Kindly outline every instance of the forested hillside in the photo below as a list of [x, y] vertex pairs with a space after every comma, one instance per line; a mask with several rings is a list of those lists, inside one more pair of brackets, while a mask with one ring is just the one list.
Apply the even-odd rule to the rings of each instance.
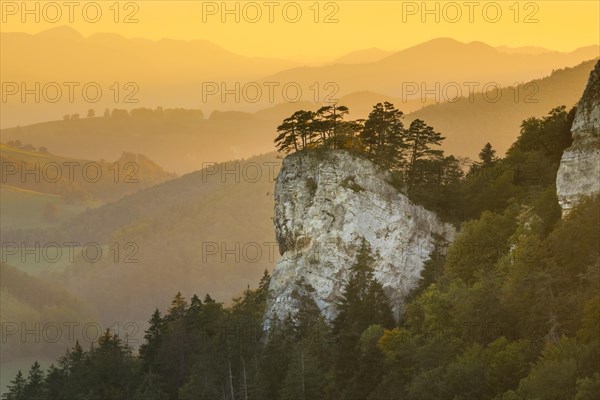
[[[158, 299], [162, 302], [167, 301], [175, 290], [190, 293], [196, 290], [210, 290], [216, 298], [226, 299], [239, 292], [266, 268], [271, 268], [279, 255], [272, 228], [273, 183], [281, 161], [273, 153], [266, 155], [227, 163], [206, 165], [206, 168], [137, 192], [116, 202], [86, 211], [54, 227], [42, 229], [16, 229], [4, 232], [3, 242], [28, 243], [31, 247], [36, 243], [77, 243], [105, 246], [102, 259], [87, 261], [78, 254], [65, 271], [57, 271], [59, 263], [51, 263], [48, 268], [60, 273], [53, 278], [95, 307], [102, 310], [101, 319], [107, 323], [115, 320], [143, 322], [144, 314], [153, 308]], [[20, 254], [15, 261], [22, 268]], [[138, 288], [134, 296], [130, 291], [133, 286]]]
[[[92, 348], [83, 348], [77, 343], [56, 365], [43, 372], [37, 364], [13, 379], [6, 399], [97, 399], [116, 398], [151, 399], [449, 399], [523, 400], [528, 399], [596, 399], [600, 395], [599, 348], [600, 272], [598, 199], [585, 199], [562, 220], [554, 186], [560, 155], [570, 144], [573, 112], [559, 106], [543, 118], [530, 118], [522, 122], [520, 136], [503, 158], [497, 157], [491, 145], [484, 145], [477, 163], [455, 184], [463, 201], [450, 206], [461, 225], [460, 233], [446, 251], [439, 252], [427, 262], [420, 285], [412, 292], [400, 322], [393, 319], [380, 283], [373, 277], [369, 245], [363, 245], [352, 267], [353, 273], [337, 303], [338, 315], [330, 325], [321, 318], [315, 304], [304, 300], [300, 312], [281, 321], [274, 320], [263, 332], [263, 311], [267, 300], [269, 276], [266, 272], [255, 290], [248, 289], [228, 307], [212, 299], [208, 290], [187, 299], [178, 292], [168, 307], [165, 302], [150, 316], [143, 346], [137, 355], [127, 344], [127, 339], [108, 330]], [[422, 195], [431, 199], [433, 186], [424, 185]], [[301, 151], [327, 151], [324, 147]]]

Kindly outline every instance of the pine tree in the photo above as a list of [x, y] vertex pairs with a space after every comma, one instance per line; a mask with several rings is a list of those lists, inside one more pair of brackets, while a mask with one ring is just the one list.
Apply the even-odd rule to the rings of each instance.
[[195, 331], [200, 328], [203, 308], [203, 304], [199, 297], [194, 294], [191, 299], [190, 304], [185, 313], [185, 318], [187, 326], [191, 331]]
[[59, 368], [64, 378], [64, 385], [62, 389], [63, 397], [66, 398], [76, 398], [77, 396], [81, 396], [89, 390], [89, 382], [87, 381], [86, 370], [86, 364], [88, 361], [89, 352], [84, 352], [84, 350], [77, 340], [72, 349], [67, 351], [65, 355], [58, 360]]
[[292, 348], [297, 332], [290, 315], [282, 322], [276, 317], [271, 317], [268, 336], [259, 361], [260, 368], [259, 368], [256, 380], [256, 398], [261, 399], [276, 399], [281, 388], [286, 375]]
[[359, 137], [364, 127], [365, 119], [358, 119], [360, 120], [348, 121], [340, 121], [337, 127], [338, 137], [336, 141], [338, 148], [341, 148], [352, 151], [356, 153], [363, 153], [364, 149]]
[[188, 314], [190, 314], [194, 315], [202, 311], [202, 302], [196, 294], [194, 294], [190, 302], [190, 306], [188, 309]]
[[102, 399], [107, 398], [125, 398], [130, 396], [133, 392], [133, 386], [131, 382], [133, 374], [131, 356], [131, 352], [118, 336], [113, 334], [108, 328], [103, 335], [101, 335], [98, 341], [98, 346], [91, 350], [88, 361], [89, 365], [88, 369], [89, 377], [90, 397], [95, 396]]
[[257, 291], [257, 302], [264, 304], [266, 303], [271, 277], [268, 271], [268, 270], [265, 269], [259, 283]]
[[289, 153], [293, 150], [294, 151], [302, 150], [312, 143], [315, 134], [311, 126], [314, 115], [311, 111], [300, 110], [296, 112], [282, 122], [282, 124], [277, 127], [277, 131], [279, 134], [274, 141], [278, 151]]
[[378, 341], [384, 334], [384, 328], [380, 325], [371, 325], [361, 334], [359, 348], [358, 361], [356, 365], [356, 372], [352, 380], [349, 392], [353, 399], [364, 399], [369, 397], [369, 394], [373, 392], [381, 382], [386, 370], [384, 355], [377, 345]]
[[402, 121], [403, 113], [397, 109], [389, 102], [376, 104], [364, 124], [360, 137], [367, 153], [374, 162], [387, 168], [398, 168], [403, 164], [404, 160], [403, 151], [405, 147], [402, 136], [404, 127]]
[[435, 132], [433, 128], [420, 119], [413, 120], [408, 128], [404, 133], [404, 142], [408, 148], [409, 156], [407, 167], [407, 173], [409, 189], [413, 186], [417, 178], [418, 172], [417, 167], [420, 160], [439, 157], [443, 154], [441, 150], [432, 149], [432, 146], [439, 146], [445, 138], [440, 133]]
[[335, 105], [321, 107], [315, 114], [313, 120], [313, 131], [320, 133], [320, 142], [327, 147], [334, 149], [339, 147], [341, 140], [342, 130], [340, 129], [344, 116], [348, 114], [349, 110], [347, 106], [339, 106]]
[[212, 297], [208, 294], [206, 294], [204, 299], [204, 303], [207, 304], [214, 304], [215, 302], [214, 298], [213, 300]]
[[77, 339], [72, 351], [67, 352], [66, 356], [62, 359], [59, 362], [68, 374], [70, 374], [74, 372], [82, 366], [85, 361], [86, 354], [83, 349], [78, 340]]

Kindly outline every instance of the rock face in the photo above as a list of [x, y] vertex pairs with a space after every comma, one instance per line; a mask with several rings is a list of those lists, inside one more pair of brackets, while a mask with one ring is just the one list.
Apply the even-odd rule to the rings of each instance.
[[579, 103], [571, 130], [573, 137], [573, 145], [565, 150], [563, 154], [557, 176], [556, 186], [558, 199], [564, 216], [576, 203], [581, 195], [598, 195], [600, 191], [600, 60], [591, 73], [587, 86]]
[[435, 249], [436, 234], [448, 241], [454, 240], [455, 231], [452, 226], [441, 222], [434, 213], [414, 204], [388, 183], [389, 176], [370, 161], [356, 157], [343, 150], [336, 150], [324, 155], [304, 152], [292, 154], [285, 158], [275, 186], [275, 223], [276, 236], [282, 256], [272, 273], [266, 316], [267, 327], [271, 316], [276, 315], [280, 320], [297, 312], [301, 298], [308, 298], [314, 301], [325, 318], [330, 321], [336, 316], [336, 302], [350, 276], [350, 271], [363, 238], [370, 244], [374, 259], [374, 275], [383, 284], [398, 318], [405, 297], [418, 282], [423, 265]]

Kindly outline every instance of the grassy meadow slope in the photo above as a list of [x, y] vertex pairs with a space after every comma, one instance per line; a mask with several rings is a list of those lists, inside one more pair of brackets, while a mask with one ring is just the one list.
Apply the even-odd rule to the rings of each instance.
[[167, 172], [158, 165], [143, 155], [131, 153], [124, 153], [112, 163], [104, 160], [94, 161], [88, 159], [65, 157], [50, 153], [44, 146], [37, 149], [33, 146], [11, 141], [6, 144], [0, 143], [1, 197], [2, 222], [0, 224], [1, 229], [45, 227], [57, 224], [89, 208], [96, 207], [106, 202], [113, 201], [138, 190], [174, 178], [175, 174]]
[[24, 142], [41, 143], [51, 149], [60, 149], [60, 153], [71, 157], [115, 159], [124, 151], [144, 154], [168, 170], [181, 174], [201, 169], [204, 163], [225, 161], [271, 151], [273, 134], [275, 125], [274, 121], [255, 121], [236, 118], [222, 119], [203, 118], [193, 115], [187, 116], [169, 115], [155, 116], [99, 117], [65, 121], [54, 121], [2, 130], [3, 140], [18, 139]]

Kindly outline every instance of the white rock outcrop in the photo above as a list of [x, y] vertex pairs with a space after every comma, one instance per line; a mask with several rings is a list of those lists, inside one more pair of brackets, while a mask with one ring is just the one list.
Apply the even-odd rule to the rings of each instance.
[[381, 282], [392, 303], [396, 316], [401, 312], [404, 298], [418, 282], [424, 263], [435, 250], [436, 235], [449, 242], [454, 239], [455, 229], [450, 224], [442, 223], [434, 213], [410, 202], [408, 198], [388, 183], [389, 174], [383, 172], [373, 163], [342, 150], [336, 150], [325, 154], [300, 152], [286, 157], [276, 181], [275, 192], [275, 223], [276, 236], [282, 256], [273, 270], [266, 314], [266, 326], [274, 314], [281, 320], [290, 313], [294, 315], [298, 310], [300, 298], [306, 296], [313, 300], [325, 318], [330, 321], [336, 316], [336, 302], [350, 276], [350, 270], [363, 237], [370, 245], [374, 258], [374, 275]]
[[571, 130], [573, 137], [572, 146], [565, 150], [562, 157], [557, 175], [556, 187], [558, 200], [563, 212], [564, 217], [583, 195], [592, 196], [600, 194], [600, 60], [590, 75], [588, 83], [581, 99], [578, 104], [576, 113]]

